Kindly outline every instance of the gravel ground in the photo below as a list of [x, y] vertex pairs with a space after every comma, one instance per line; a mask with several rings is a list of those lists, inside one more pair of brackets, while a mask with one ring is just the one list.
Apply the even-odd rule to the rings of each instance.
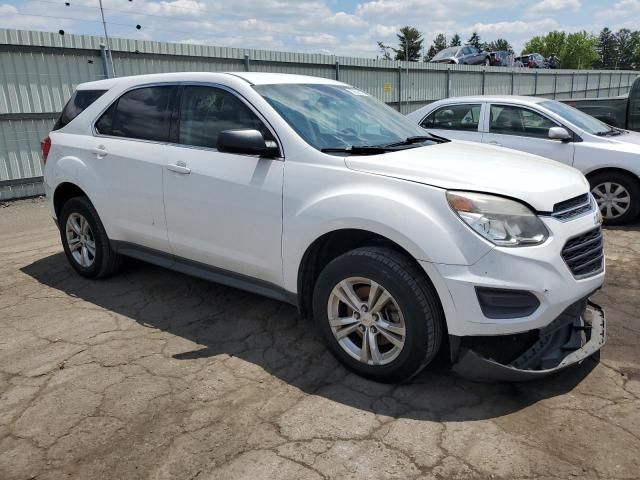
[[600, 363], [590, 362], [542, 381], [523, 384], [480, 384], [453, 377], [443, 366], [420, 375], [412, 384], [395, 386], [372, 383], [348, 373], [326, 352], [309, 322], [300, 320], [291, 306], [140, 263], [130, 263], [122, 274], [104, 281], [87, 281], [74, 274], [64, 258], [57, 232], [42, 200], [25, 200], [0, 208], [0, 479], [255, 479], [380, 478], [465, 479], [640, 478], [640, 226], [606, 230], [607, 282], [595, 298], [607, 311], [609, 335]]

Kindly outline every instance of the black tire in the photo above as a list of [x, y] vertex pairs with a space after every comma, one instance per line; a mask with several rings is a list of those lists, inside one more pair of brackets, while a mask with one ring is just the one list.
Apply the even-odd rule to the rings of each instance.
[[[321, 272], [314, 289], [313, 300], [314, 319], [323, 339], [337, 359], [348, 368], [361, 376], [382, 382], [399, 382], [409, 380], [427, 366], [436, 355], [441, 345], [444, 327], [444, 315], [437, 293], [426, 275], [413, 260], [394, 250], [378, 246], [359, 248], [346, 253], [331, 261]], [[384, 365], [370, 365], [362, 363], [345, 352], [336, 339], [329, 324], [328, 302], [333, 288], [340, 282], [349, 277], [364, 277], [375, 281], [389, 292], [400, 308], [404, 319], [406, 334], [403, 348], [394, 360]]]
[[489, 57], [486, 57], [484, 61], [484, 65], [487, 66], [491, 66], [491, 62]]
[[[630, 204], [628, 210], [623, 214], [618, 217], [612, 218], [603, 218], [605, 225], [621, 225], [629, 223], [635, 220], [640, 213], [640, 183], [629, 175], [619, 172], [602, 172], [589, 177], [589, 181], [593, 193], [597, 186], [608, 182], [615, 183], [622, 186], [629, 192], [630, 200]], [[594, 192], [594, 196], [598, 197]]]
[[[62, 207], [59, 219], [59, 224], [61, 239], [67, 259], [73, 268], [82, 276], [96, 279], [108, 276], [116, 272], [120, 267], [122, 263], [122, 257], [113, 250], [103, 225], [94, 207], [87, 197], [75, 197], [68, 200]], [[87, 220], [94, 238], [95, 246], [95, 256], [92, 264], [88, 267], [82, 266], [72, 255], [66, 234], [66, 227], [69, 216], [75, 213], [80, 214]]]

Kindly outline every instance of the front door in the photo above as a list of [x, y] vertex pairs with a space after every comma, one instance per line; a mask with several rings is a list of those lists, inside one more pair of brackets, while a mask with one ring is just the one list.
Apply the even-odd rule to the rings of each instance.
[[572, 166], [574, 155], [574, 143], [550, 139], [548, 135], [550, 128], [561, 126], [547, 117], [526, 107], [500, 104], [491, 104], [489, 108], [488, 131], [483, 134], [483, 143], [501, 146], [538, 155], [567, 164]]
[[168, 146], [164, 176], [164, 199], [169, 240], [174, 255], [197, 262], [277, 284], [282, 282], [281, 236], [282, 232], [282, 194], [284, 163], [282, 159], [270, 159], [247, 155], [223, 153], [216, 150], [218, 134], [224, 130], [237, 129], [259, 129], [268, 139], [274, 139], [263, 122], [246, 103], [233, 93], [223, 88], [198, 85], [184, 85], [177, 117], [176, 145]]

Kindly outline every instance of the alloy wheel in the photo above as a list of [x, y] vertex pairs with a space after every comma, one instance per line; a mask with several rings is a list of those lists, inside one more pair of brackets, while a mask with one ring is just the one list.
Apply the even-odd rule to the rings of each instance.
[[370, 365], [385, 365], [396, 359], [405, 345], [406, 329], [403, 315], [396, 301], [384, 287], [372, 280], [361, 277], [351, 277], [343, 280], [334, 287], [330, 294], [328, 302], [328, 318], [331, 330], [338, 343], [345, 352], [362, 363]]
[[94, 235], [89, 223], [84, 216], [75, 212], [68, 216], [65, 228], [66, 238], [69, 249], [74, 260], [81, 266], [85, 268], [91, 267], [95, 261], [96, 249]]
[[614, 182], [604, 182], [595, 186], [592, 191], [604, 219], [613, 219], [623, 216], [628, 210], [631, 203], [631, 196], [627, 189], [623, 186]]

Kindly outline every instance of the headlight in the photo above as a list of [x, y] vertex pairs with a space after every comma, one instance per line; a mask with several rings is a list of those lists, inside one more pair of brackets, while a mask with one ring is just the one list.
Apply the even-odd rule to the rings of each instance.
[[549, 232], [541, 221], [531, 210], [521, 203], [501, 197], [487, 194], [456, 191], [458, 192], [447, 192], [446, 196], [451, 207], [465, 223], [480, 235], [499, 246], [512, 247], [537, 245], [542, 243], [548, 238]]

